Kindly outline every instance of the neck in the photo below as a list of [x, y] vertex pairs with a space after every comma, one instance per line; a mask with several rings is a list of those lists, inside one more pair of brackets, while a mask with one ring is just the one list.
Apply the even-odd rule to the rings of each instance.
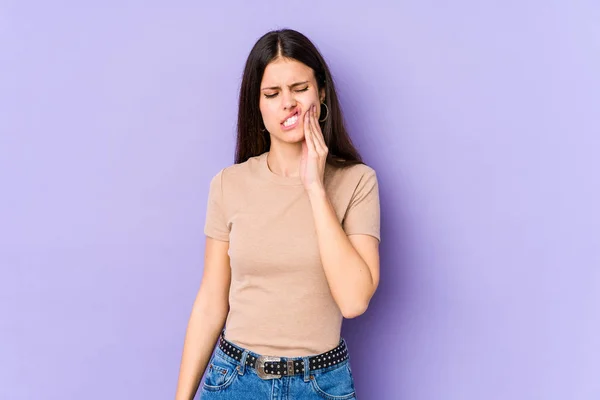
[[302, 153], [302, 147], [301, 143], [285, 144], [276, 143], [272, 142], [267, 159], [267, 163], [270, 170], [275, 174], [286, 177], [299, 177], [300, 162]]

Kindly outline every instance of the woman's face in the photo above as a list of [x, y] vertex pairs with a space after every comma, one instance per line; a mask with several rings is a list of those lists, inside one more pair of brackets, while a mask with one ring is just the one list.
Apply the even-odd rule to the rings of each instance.
[[313, 69], [298, 61], [280, 57], [267, 65], [262, 78], [259, 105], [264, 125], [271, 136], [271, 141], [276, 140], [288, 143], [298, 143], [304, 141], [303, 120], [304, 115], [312, 105], [316, 105], [317, 115], [320, 115], [320, 104], [324, 97], [324, 90], [318, 91]]

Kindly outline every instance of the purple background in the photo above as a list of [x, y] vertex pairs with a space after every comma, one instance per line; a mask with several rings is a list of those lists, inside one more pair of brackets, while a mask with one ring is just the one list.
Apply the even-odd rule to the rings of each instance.
[[404, 1], [391, 5], [380, 2], [209, 2], [176, 1], [34, 2], [4, 0], [0, 5], [0, 399], [169, 399], [174, 395], [185, 328], [203, 269], [204, 217], [209, 178], [233, 160], [237, 98], [243, 64], [254, 41], [270, 28], [297, 28], [316, 42], [333, 69], [351, 133], [367, 162], [379, 172], [382, 208], [382, 285], [364, 316], [345, 323], [343, 332], [351, 348], [358, 394], [360, 399], [463, 400], [498, 399], [600, 399], [600, 119], [600, 7], [596, 1]]

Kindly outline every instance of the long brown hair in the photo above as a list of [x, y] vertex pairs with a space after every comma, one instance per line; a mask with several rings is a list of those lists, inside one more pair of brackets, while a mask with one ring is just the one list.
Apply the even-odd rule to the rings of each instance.
[[262, 36], [254, 45], [247, 59], [240, 89], [235, 160], [236, 164], [245, 162], [251, 157], [257, 156], [269, 150], [271, 143], [269, 133], [265, 130], [259, 107], [260, 93], [260, 86], [266, 66], [277, 57], [283, 57], [296, 60], [310, 67], [314, 72], [319, 91], [325, 88], [325, 97], [324, 101], [328, 110], [326, 121], [320, 123], [326, 145], [329, 149], [327, 163], [336, 167], [343, 167], [363, 163], [362, 158], [353, 144], [347, 132], [331, 73], [324, 59], [315, 46], [307, 37], [296, 31], [289, 29], [270, 31]]

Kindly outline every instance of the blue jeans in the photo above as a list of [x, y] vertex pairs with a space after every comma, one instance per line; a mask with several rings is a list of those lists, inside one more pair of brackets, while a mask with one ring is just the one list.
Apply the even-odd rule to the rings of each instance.
[[[307, 367], [302, 375], [283, 376], [271, 379], [263, 379], [259, 377], [255, 369], [246, 365], [245, 361], [248, 356], [258, 357], [259, 355], [243, 348], [242, 359], [238, 362], [217, 347], [208, 364], [204, 381], [201, 387], [200, 394], [200, 400], [222, 399], [228, 400], [356, 400], [354, 382], [350, 366], [349, 358], [336, 365], [310, 371]], [[305, 366], [308, 366], [308, 357], [289, 358], [281, 357], [281, 361], [294, 360], [292, 361], [302, 360]]]

